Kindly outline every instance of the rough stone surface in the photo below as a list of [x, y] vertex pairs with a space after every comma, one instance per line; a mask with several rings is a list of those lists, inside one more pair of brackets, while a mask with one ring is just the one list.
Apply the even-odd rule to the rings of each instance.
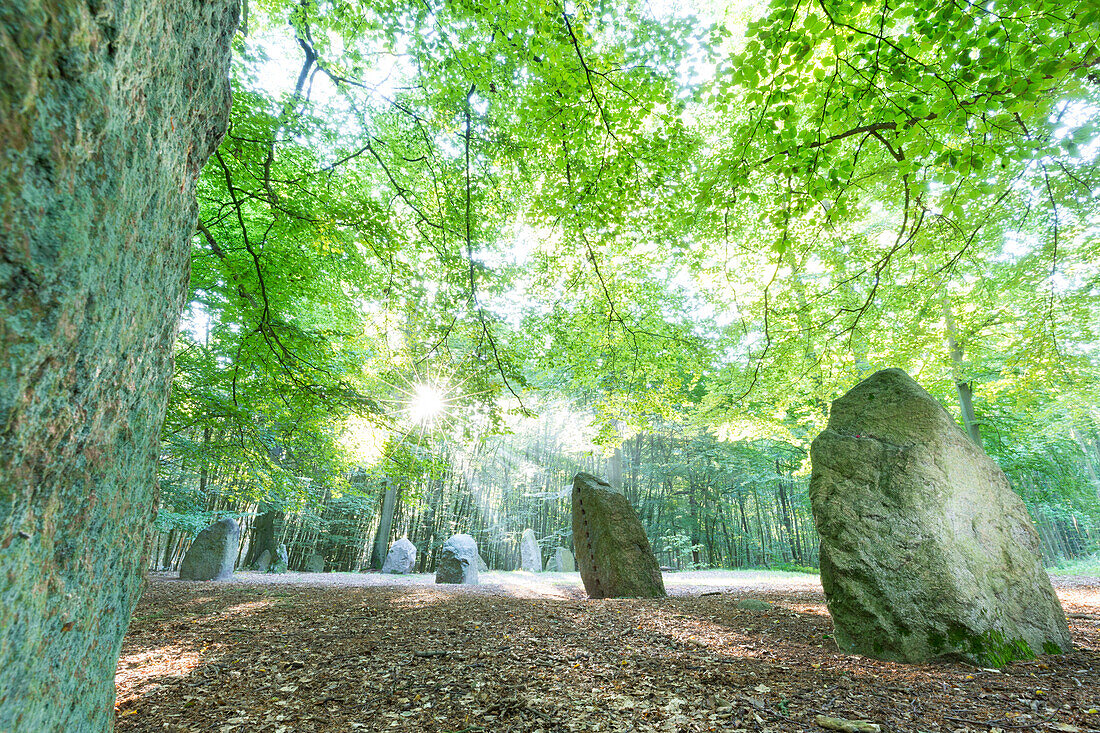
[[277, 549], [275, 557], [268, 572], [281, 574], [287, 572], [288, 568], [288, 552], [285, 544], [280, 544]]
[[562, 547], [557, 547], [552, 558], [548, 564], [548, 570], [556, 572], [575, 572], [576, 568], [574, 560], [573, 554], [569, 549]]
[[480, 554], [479, 551], [477, 560], [479, 572], [488, 572], [489, 569], [487, 564]]
[[179, 313], [187, 294], [190, 244], [196, 221], [195, 182], [200, 169], [223, 135], [229, 113], [228, 48], [238, 16], [233, 0], [9, 0], [0, 7], [0, 376], [0, 731], [103, 731], [112, 729], [115, 668], [121, 641], [142, 586], [156, 496], [155, 471]]
[[325, 560], [320, 554], [311, 554], [306, 560], [303, 569], [304, 572], [319, 573], [323, 573], [325, 569]]
[[181, 580], [192, 580], [203, 581], [228, 579], [232, 576], [240, 538], [240, 530], [236, 521], [230, 517], [207, 526], [198, 534], [185, 555], [180, 567], [179, 576]]
[[406, 538], [402, 538], [392, 543], [381, 570], [382, 573], [406, 574], [414, 572], [417, 555], [417, 550], [414, 544]]
[[543, 569], [541, 551], [536, 534], [532, 529], [525, 529], [522, 535], [520, 546], [521, 554], [521, 568], [526, 571], [533, 572], [542, 572]]
[[591, 475], [580, 473], [574, 477], [572, 497], [572, 524], [577, 563], [588, 595], [593, 598], [642, 597], [662, 597], [666, 595], [659, 567], [637, 514], [625, 496], [612, 490], [610, 485]]
[[273, 560], [273, 553], [269, 550], [264, 550], [254, 564], [253, 569], [259, 572], [267, 572], [271, 567]]
[[478, 584], [478, 568], [477, 563], [478, 551], [474, 538], [467, 534], [457, 534], [448, 539], [442, 546], [436, 572], [436, 583], [471, 584]]
[[874, 374], [833, 403], [828, 426], [812, 443], [810, 494], [815, 523], [821, 536], [821, 578], [840, 649], [888, 660], [918, 662], [941, 656], [960, 658], [988, 667], [1040, 653], [1071, 649], [1065, 614], [1040, 563], [1039, 540], [1021, 500], [1013, 493], [1003, 472], [962, 432], [941, 405], [900, 369], [888, 369]]
[[773, 606], [768, 602], [757, 599], [749, 598], [740, 600], [737, 604], [737, 608], [741, 610], [756, 611], [769, 611]]

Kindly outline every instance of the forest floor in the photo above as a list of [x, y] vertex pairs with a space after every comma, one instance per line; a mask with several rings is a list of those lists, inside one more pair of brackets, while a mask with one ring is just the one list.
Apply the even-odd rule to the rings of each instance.
[[[823, 731], [819, 717], [876, 723], [884, 731], [1100, 731], [1100, 578], [1054, 577], [1053, 582], [1069, 619], [1075, 650], [994, 671], [953, 663], [903, 665], [838, 652], [817, 577], [773, 572], [708, 571], [664, 574], [669, 599], [587, 601], [578, 574], [483, 573], [480, 586], [436, 586], [430, 575], [390, 576], [371, 574], [238, 573], [232, 582], [181, 582], [166, 574], [152, 574], [123, 644], [117, 675], [117, 731], [214, 731], [228, 733], [319, 731], [559, 732], [564, 731]], [[773, 607], [764, 611], [738, 610], [742, 598], [766, 599]]]

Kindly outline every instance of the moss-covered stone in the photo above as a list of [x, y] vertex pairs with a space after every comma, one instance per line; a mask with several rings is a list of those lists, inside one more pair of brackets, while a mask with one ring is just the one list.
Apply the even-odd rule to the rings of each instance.
[[224, 133], [229, 107], [228, 69], [229, 43], [238, 14], [232, 0], [23, 0], [0, 3], [0, 428], [0, 731], [101, 731], [111, 729], [115, 666], [122, 637], [140, 590], [155, 495], [155, 462], [171, 369], [172, 344], [187, 287], [189, 243], [196, 217], [194, 186], [199, 170]]
[[998, 666], [1045, 651], [1070, 649], [1070, 639], [1064, 613], [1039, 560], [1038, 538], [1021, 500], [1012, 491], [1002, 471], [957, 426], [941, 405], [901, 370], [891, 369], [876, 373], [833, 403], [827, 429], [812, 442], [810, 496], [816, 525], [820, 535], [821, 578], [840, 648], [888, 660], [916, 662], [942, 656], [960, 658], [985, 666]]

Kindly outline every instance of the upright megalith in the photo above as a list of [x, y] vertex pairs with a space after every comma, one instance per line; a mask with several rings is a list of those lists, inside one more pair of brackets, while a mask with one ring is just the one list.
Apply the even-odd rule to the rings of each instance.
[[528, 528], [523, 531], [520, 545], [521, 555], [521, 568], [526, 571], [531, 572], [542, 572], [543, 569], [541, 551], [537, 537], [534, 531]]
[[404, 574], [412, 573], [416, 563], [417, 551], [416, 547], [406, 536], [392, 543], [381, 569], [381, 573]]
[[314, 553], [307, 557], [303, 565], [303, 571], [313, 573], [323, 573], [325, 570], [325, 561], [322, 555]]
[[568, 548], [562, 547], [556, 547], [553, 557], [547, 567], [556, 572], [575, 572], [576, 568], [572, 552]]
[[275, 557], [267, 571], [271, 573], [282, 574], [287, 572], [289, 563], [288, 551], [285, 544], [279, 544], [276, 551]]
[[635, 511], [625, 496], [612, 490], [610, 485], [591, 475], [580, 473], [574, 477], [572, 497], [572, 513], [573, 535], [577, 562], [586, 591], [591, 598], [646, 597], [664, 597], [665, 593], [661, 572], [642, 525]]
[[259, 572], [268, 572], [272, 565], [273, 561], [273, 554], [271, 550], [264, 549], [251, 568]]
[[179, 576], [181, 580], [190, 580], [203, 581], [228, 579], [232, 576], [240, 538], [240, 528], [233, 518], [226, 518], [208, 526], [198, 534], [185, 555], [180, 567]]
[[462, 584], [478, 584], [478, 551], [474, 538], [467, 534], [457, 534], [448, 539], [442, 546], [436, 572], [435, 583]]
[[900, 369], [887, 369], [872, 375], [833, 403], [827, 429], [812, 442], [810, 496], [816, 525], [820, 536], [821, 577], [838, 644], [843, 650], [894, 661], [919, 662], [942, 656], [957, 657], [985, 666], [1001, 666], [1010, 660], [1070, 649], [1070, 638], [1063, 610], [1040, 563], [1039, 540], [1020, 498], [1013, 493], [1003, 472], [958, 427], [941, 405]]
[[8, 0], [0, 13], [0, 286], [0, 678], [0, 731], [103, 731], [112, 728], [115, 668], [123, 634], [141, 589], [156, 498], [155, 471], [180, 310], [187, 295], [189, 258], [197, 216], [195, 185], [200, 169], [223, 135], [229, 114], [229, 48], [238, 13], [236, 0]]

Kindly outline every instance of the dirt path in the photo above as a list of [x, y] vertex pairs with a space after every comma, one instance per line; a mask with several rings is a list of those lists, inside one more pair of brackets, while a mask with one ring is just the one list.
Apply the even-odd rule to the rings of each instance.
[[[816, 715], [874, 721], [885, 731], [955, 731], [1100, 729], [1100, 694], [1100, 579], [1054, 578], [1074, 634], [1074, 652], [1013, 665], [998, 674], [955, 664], [899, 665], [839, 653], [831, 641], [831, 626], [816, 577], [793, 574], [709, 571], [666, 575], [668, 600], [584, 600], [578, 574], [485, 573], [479, 587], [435, 586], [430, 576], [389, 577], [370, 574], [241, 574], [229, 583], [188, 583], [153, 575], [124, 643], [117, 678], [119, 731], [465, 731], [819, 731]], [[736, 600], [746, 596], [767, 599], [774, 607], [761, 613], [736, 609]]]

